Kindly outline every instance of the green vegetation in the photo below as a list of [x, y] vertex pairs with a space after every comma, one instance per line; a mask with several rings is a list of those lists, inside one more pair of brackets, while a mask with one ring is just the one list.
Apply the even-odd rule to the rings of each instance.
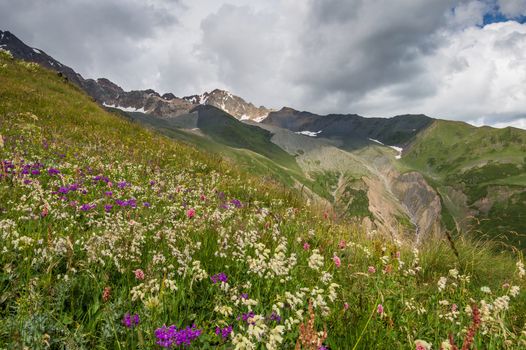
[[[424, 340], [437, 349], [451, 334], [459, 347], [479, 310], [482, 319], [475, 333], [473, 348], [522, 349], [526, 346], [526, 284], [523, 257], [506, 252], [496, 254], [491, 244], [462, 239], [454, 242], [460, 257], [455, 257], [449, 242], [438, 239], [424, 243], [418, 250], [390, 238], [326, 220], [306, 206], [296, 192], [244, 172], [211, 152], [201, 151], [105, 111], [75, 87], [63, 82], [56, 74], [33, 65], [17, 62], [0, 52], [0, 267], [0, 347], [10, 349], [161, 349], [161, 345], [192, 349], [292, 349], [304, 340], [299, 327], [308, 320], [309, 302], [313, 307], [313, 331], [327, 331], [327, 337], [319, 342], [332, 349], [414, 349], [417, 340]], [[196, 136], [163, 130], [193, 142]], [[190, 345], [186, 347], [175, 346], [183, 337]]]
[[[526, 167], [524, 163], [524, 155], [526, 151], [526, 132], [515, 128], [496, 129], [488, 127], [477, 128], [460, 122], [438, 120], [420, 134], [404, 155], [402, 161], [404, 167], [422, 172], [430, 184], [437, 188], [445, 205], [443, 219], [449, 229], [457, 227], [451, 219], [459, 223], [464, 229], [479, 232], [480, 236], [500, 241], [516, 243], [518, 248], [526, 248], [526, 241], [520, 237], [526, 234], [524, 225], [526, 205], [520, 193], [526, 191]], [[454, 201], [444, 196], [452, 189], [467, 196], [465, 205], [458, 198]], [[472, 216], [471, 220], [464, 219]]]

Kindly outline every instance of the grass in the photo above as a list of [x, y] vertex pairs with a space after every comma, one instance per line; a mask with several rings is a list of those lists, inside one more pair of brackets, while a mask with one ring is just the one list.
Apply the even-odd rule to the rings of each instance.
[[[520, 253], [496, 252], [491, 244], [463, 239], [454, 242], [460, 258], [453, 254], [449, 242], [436, 238], [415, 250], [402, 242], [323, 217], [306, 205], [295, 190], [246, 172], [212, 153], [184, 144], [103, 110], [82, 92], [43, 68], [14, 60], [0, 52], [0, 251], [0, 349], [157, 349], [163, 325], [175, 325], [190, 343], [188, 349], [293, 349], [300, 336], [299, 324], [304, 322], [310, 301], [315, 315], [314, 330], [328, 330], [324, 345], [332, 349], [414, 349], [416, 339], [424, 339], [437, 348], [452, 333], [459, 344], [472, 320], [468, 307], [478, 306], [484, 313], [483, 322], [475, 337], [474, 347], [520, 349], [525, 347], [526, 286]], [[125, 314], [140, 315], [140, 322], [127, 328]], [[232, 326], [233, 332], [222, 338], [215, 330]], [[440, 276], [447, 278], [443, 290], [437, 287]], [[198, 336], [185, 329], [193, 325], [200, 331]], [[228, 281], [213, 283], [222, 272]], [[457, 305], [458, 313], [451, 313], [453, 304]], [[481, 287], [492, 288], [488, 294]]]
[[[517, 233], [524, 233], [524, 210], [526, 203], [520, 196], [514, 193], [526, 190], [524, 155], [526, 151], [526, 132], [515, 128], [496, 129], [488, 127], [477, 128], [461, 122], [437, 120], [419, 135], [404, 155], [402, 159], [403, 166], [408, 170], [416, 170], [424, 174], [429, 183], [435, 187], [442, 196], [449, 191], [445, 190], [446, 185], [468, 196], [466, 205], [451, 202], [448, 198], [442, 198], [448, 212], [444, 221], [451, 230], [455, 225], [450, 221], [462, 222], [462, 227], [479, 231], [482, 236], [492, 239], [502, 239], [519, 243], [518, 248], [526, 248], [524, 240], [518, 239]], [[481, 201], [490, 201], [491, 209], [487, 211], [480, 210], [477, 203]], [[509, 196], [497, 196], [502, 191], [510, 192]]]

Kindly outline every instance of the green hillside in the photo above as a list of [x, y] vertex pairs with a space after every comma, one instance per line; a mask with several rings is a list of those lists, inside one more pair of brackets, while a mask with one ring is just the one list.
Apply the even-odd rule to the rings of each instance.
[[[497, 129], [489, 127], [476, 127], [460, 122], [437, 120], [417, 137], [403, 157], [403, 164], [426, 175], [442, 196], [447, 209], [462, 227], [478, 231], [480, 235], [488, 235], [511, 245], [526, 248], [526, 131], [513, 128]], [[455, 228], [453, 222], [449, 222], [449, 229]], [[472, 221], [463, 218], [472, 216]]]
[[[449, 242], [437, 239], [418, 248], [351, 226], [335, 223], [303, 204], [298, 193], [247, 173], [213, 153], [190, 147], [104, 110], [78, 89], [54, 74], [37, 66], [14, 60], [0, 51], [0, 267], [0, 349], [295, 349], [372, 349], [413, 349], [424, 340], [436, 349], [450, 336], [460, 347], [468, 328], [475, 323], [473, 348], [522, 349], [525, 345], [526, 301], [523, 256], [492, 252], [492, 246], [461, 239], [455, 241], [458, 257], [452, 252]], [[316, 346], [306, 344], [314, 338]]]

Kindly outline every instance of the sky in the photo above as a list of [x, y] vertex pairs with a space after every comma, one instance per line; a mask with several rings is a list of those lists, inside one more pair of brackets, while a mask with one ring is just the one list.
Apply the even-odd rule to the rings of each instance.
[[106, 77], [127, 90], [152, 88], [161, 93], [171, 92], [178, 96], [197, 94], [217, 88], [225, 89], [255, 104], [277, 109], [287, 106], [316, 113], [354, 113], [369, 117], [385, 117], [403, 114], [424, 114], [437, 118], [460, 120], [476, 125], [511, 126], [526, 128], [526, 0], [120, 0], [0, 0], [0, 29], [10, 31], [27, 44], [40, 49], [88, 78]]

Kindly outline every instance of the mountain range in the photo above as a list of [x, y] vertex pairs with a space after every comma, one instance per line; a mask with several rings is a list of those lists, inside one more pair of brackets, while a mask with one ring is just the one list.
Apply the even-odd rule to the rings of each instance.
[[55, 71], [68, 83], [75, 84], [103, 107], [123, 117], [159, 131], [167, 136], [222, 155], [238, 166], [287, 186], [294, 187], [329, 215], [364, 226], [371, 232], [375, 230], [401, 238], [418, 241], [448, 232], [455, 234], [471, 231], [482, 237], [498, 239], [511, 246], [526, 248], [526, 242], [522, 237], [526, 232], [526, 131], [513, 128], [474, 127], [466, 123], [436, 119], [423, 115], [402, 115], [389, 118], [367, 118], [354, 114], [340, 114], [320, 115], [287, 107], [277, 110], [259, 107], [227, 91], [219, 90], [181, 97], [168, 93], [160, 94], [152, 89], [126, 91], [106, 78], [87, 79], [39, 49], [30, 47], [8, 31], [0, 31], [0, 48], [10, 52], [14, 58], [36, 63]]

